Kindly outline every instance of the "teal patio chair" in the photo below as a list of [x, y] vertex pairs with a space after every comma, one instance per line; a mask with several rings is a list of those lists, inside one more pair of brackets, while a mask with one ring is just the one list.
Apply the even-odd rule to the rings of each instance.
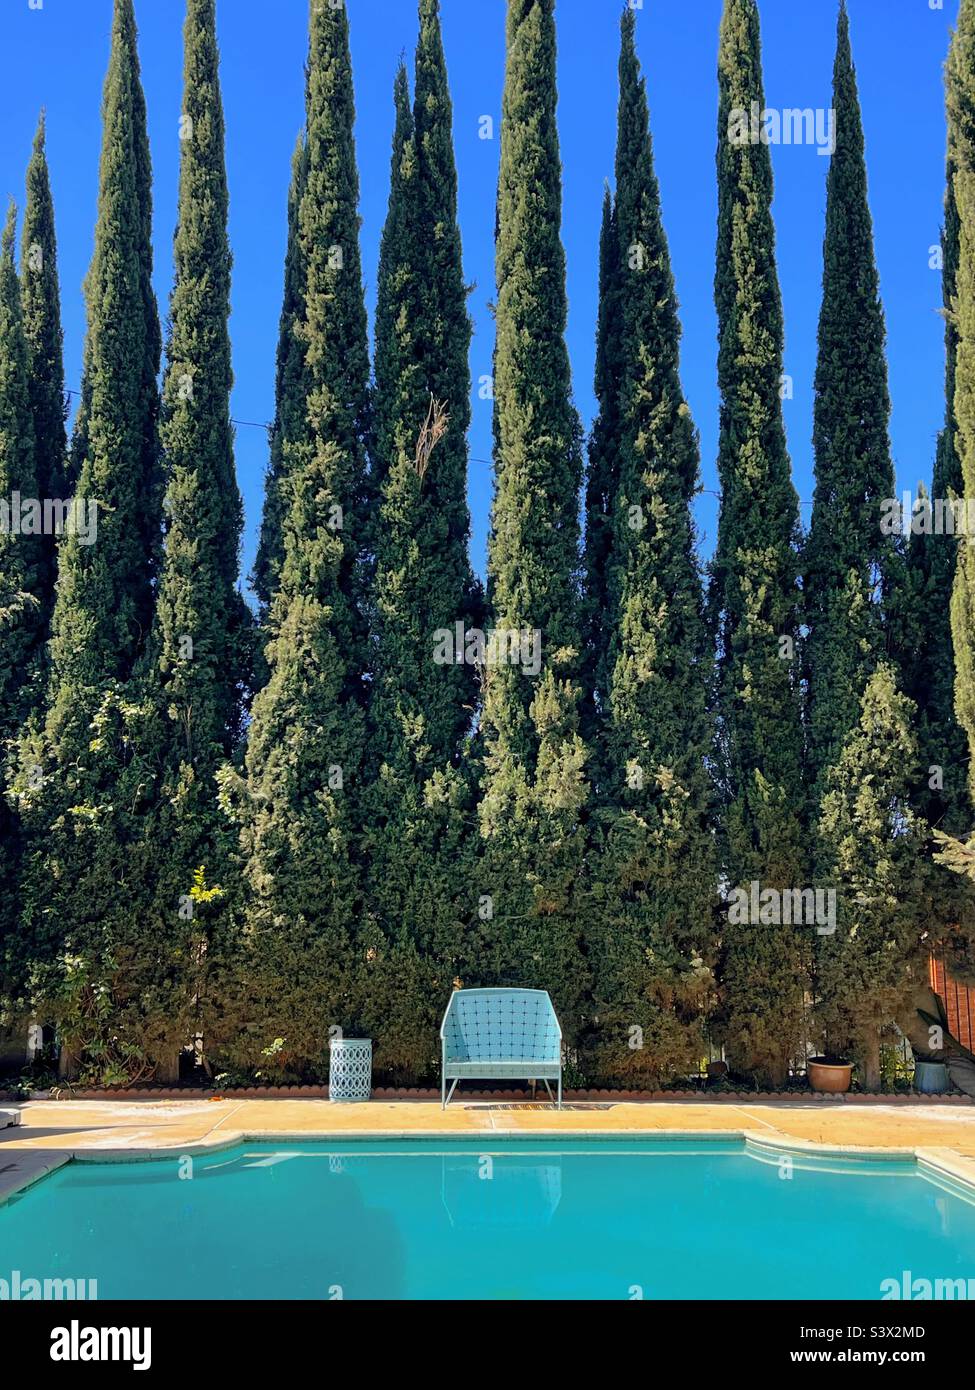
[[[539, 990], [490, 988], [453, 991], [440, 1030], [442, 1045], [442, 1108], [446, 1108], [460, 1079], [522, 1080], [543, 1081], [557, 1108], [561, 1110], [562, 1090], [561, 1029], [548, 992]], [[557, 1080], [557, 1100], [552, 1094], [549, 1080]]]

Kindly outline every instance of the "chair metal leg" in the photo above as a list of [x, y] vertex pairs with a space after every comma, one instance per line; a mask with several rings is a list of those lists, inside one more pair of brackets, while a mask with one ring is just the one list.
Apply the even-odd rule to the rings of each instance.
[[557, 1109], [560, 1111], [562, 1107], [562, 1074], [560, 1069], [558, 1080], [558, 1092]]
[[[459, 1079], [454, 1077], [449, 1092], [447, 1092], [445, 1097], [442, 1101], [442, 1109], [445, 1109], [447, 1104], [449, 1104]], [[444, 1088], [446, 1084], [446, 1078], [444, 1078]]]

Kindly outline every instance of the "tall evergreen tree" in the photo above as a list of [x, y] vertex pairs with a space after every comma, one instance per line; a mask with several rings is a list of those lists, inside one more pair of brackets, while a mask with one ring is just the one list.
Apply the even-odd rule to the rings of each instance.
[[265, 616], [278, 582], [283, 555], [283, 524], [287, 503], [285, 476], [290, 449], [295, 435], [300, 435], [303, 406], [304, 349], [297, 330], [303, 310], [303, 276], [298, 220], [307, 172], [306, 136], [303, 130], [297, 140], [292, 159], [292, 171], [288, 197], [287, 218], [288, 225], [283, 298], [276, 360], [275, 415], [270, 437], [270, 460], [266, 478], [262, 521], [253, 576], [254, 587]]
[[608, 186], [604, 194], [600, 240], [599, 298], [594, 389], [599, 408], [589, 439], [585, 496], [586, 526], [584, 556], [585, 566], [585, 615], [588, 632], [584, 667], [587, 700], [604, 713], [607, 701], [607, 654], [611, 629], [608, 604], [608, 564], [612, 543], [612, 507], [618, 480], [619, 429], [619, 383], [622, 369], [619, 297], [621, 274], [617, 212], [613, 196]]
[[[814, 412], [815, 488], [811, 528], [804, 553], [805, 674], [808, 694], [807, 747], [812, 794], [818, 810], [829, 785], [832, 808], [836, 810], [835, 765], [849, 750], [862, 718], [864, 693], [888, 646], [896, 645], [896, 618], [889, 633], [883, 617], [895, 609], [903, 586], [902, 551], [882, 519], [884, 500], [894, 498], [895, 482], [888, 432], [890, 406], [884, 350], [885, 334], [868, 201], [863, 133], [845, 4], [840, 5], [833, 82], [835, 145], [828, 176], [822, 309], [820, 314]], [[854, 966], [870, 928], [860, 921], [855, 932], [816, 936], [815, 969], [821, 1008], [828, 1019], [865, 1014], [863, 969]], [[879, 990], [880, 975], [888, 992], [910, 979], [910, 911], [900, 902], [891, 918], [891, 938], [878, 978], [868, 1039], [859, 1038], [865, 1075], [873, 1085], [879, 1083], [879, 1030], [885, 997]], [[859, 806], [844, 822], [845, 841], [840, 852], [830, 832], [831, 813], [824, 805], [812, 855], [816, 884], [834, 882], [838, 856], [869, 865], [877, 832], [876, 815]], [[919, 853], [926, 823], [916, 818], [912, 835], [896, 848], [902, 864], [911, 845], [918, 856], [909, 877], [915, 915], [921, 899], [926, 923], [930, 918], [925, 863]], [[896, 694], [896, 673], [889, 665], [885, 676], [894, 688], [890, 697], [903, 719], [912, 706]], [[917, 777], [916, 758], [908, 775]]]
[[0, 743], [12, 738], [30, 708], [32, 683], [36, 699], [36, 664], [44, 632], [43, 611], [38, 594], [44, 562], [39, 513], [35, 515], [39, 497], [29, 371], [30, 358], [14, 250], [16, 211], [11, 203], [0, 243], [0, 504], [4, 513], [0, 530]]
[[[975, 497], [975, 0], [962, 0], [947, 63], [947, 104], [949, 128], [949, 156], [954, 165], [953, 186], [958, 218], [958, 254], [953, 310], [956, 336], [954, 410], [956, 426], [956, 447], [961, 467], [963, 493], [966, 501]], [[969, 743], [969, 792], [975, 797], [975, 547], [966, 544], [959, 547], [952, 603], [952, 628], [956, 669], [955, 708]]]
[[915, 903], [918, 859], [928, 830], [911, 809], [910, 796], [917, 760], [913, 704], [897, 690], [895, 671], [884, 661], [871, 674], [861, 700], [861, 716], [825, 774], [817, 828], [826, 881], [835, 892], [835, 921], [819, 924], [817, 940], [818, 1019], [824, 1034], [827, 1053], [858, 1061], [865, 1084], [875, 1089], [881, 1082], [880, 1053], [882, 1039], [905, 1014], [917, 984], [927, 976], [927, 958]]
[[[968, 741], [955, 713], [956, 668], [951, 625], [951, 600], [955, 576], [958, 541], [951, 535], [935, 533], [933, 504], [950, 503], [963, 496], [964, 488], [958, 451], [955, 406], [958, 336], [955, 314], [960, 232], [955, 185], [954, 123], [949, 121], [942, 251], [942, 294], [945, 323], [945, 423], [938, 437], [931, 494], [920, 484], [909, 538], [903, 584], [893, 596], [895, 650], [903, 673], [903, 690], [916, 704], [919, 773], [913, 798], [914, 812], [932, 828], [934, 850], [947, 848], [950, 863], [954, 841], [944, 838], [965, 835], [971, 825], [971, 803], [968, 790]], [[926, 946], [945, 952], [957, 974], [975, 979], [975, 885], [942, 867], [931, 872], [928, 864], [925, 893], [917, 885], [913, 897], [927, 933]]]
[[[21, 722], [31, 714], [40, 682], [40, 645], [44, 635], [43, 614], [38, 598], [44, 561], [41, 537], [31, 533], [35, 523], [28, 514], [21, 515], [18, 495], [28, 502], [38, 497], [33, 420], [30, 406], [29, 353], [14, 254], [15, 210], [12, 204], [0, 243], [0, 503], [5, 513], [0, 531], [0, 766], [4, 771]], [[11, 988], [4, 962], [16, 924], [17, 882], [21, 852], [19, 819], [5, 797], [0, 796], [0, 867], [6, 887], [0, 906], [0, 1023], [10, 1022], [7, 1004]]]
[[470, 523], [466, 495], [470, 325], [462, 264], [448, 83], [440, 29], [439, 0], [420, 0], [414, 113], [409, 111], [406, 71], [397, 73], [390, 205], [382, 244], [377, 321], [374, 468], [381, 481], [376, 550], [375, 604], [378, 641], [372, 719], [377, 774], [370, 816], [371, 904], [397, 956], [407, 953], [413, 963], [409, 972], [395, 959], [396, 975], [414, 978], [419, 986], [413, 1009], [415, 1034], [384, 1043], [386, 1062], [420, 1073], [434, 1070], [438, 1023], [453, 980], [463, 973], [465, 945], [477, 907], [473, 873], [464, 870], [473, 819], [469, 779], [460, 765], [476, 702], [477, 678], [471, 665], [436, 662], [436, 634], [462, 623], [465, 630], [479, 622], [479, 595], [468, 557]]
[[[645, 86], [635, 50], [635, 15], [626, 9], [622, 20], [614, 246], [602, 280], [614, 296], [619, 325], [615, 400], [605, 401], [607, 417], [618, 420], [617, 480], [609, 502], [610, 536], [606, 559], [607, 691], [603, 745], [603, 793], [597, 818], [602, 830], [594, 871], [601, 935], [594, 965], [600, 1069], [614, 1076], [628, 1073], [650, 1082], [692, 1069], [700, 1054], [701, 1039], [695, 1026], [710, 976], [702, 961], [713, 945], [718, 869], [708, 817], [710, 794], [707, 766], [713, 741], [708, 707], [709, 646], [691, 508], [698, 481], [699, 447], [679, 376], [680, 323], [654, 165]], [[613, 310], [603, 306], [603, 324]]]
[[54, 683], [52, 725], [56, 739], [72, 740], [90, 716], [91, 701], [79, 696], [107, 679], [126, 679], [140, 654], [151, 624], [153, 591], [161, 547], [161, 472], [158, 447], [158, 393], [156, 383], [160, 362], [161, 336], [152, 285], [151, 174], [132, 0], [115, 0], [112, 49], [103, 102], [104, 137], [94, 258], [85, 283], [89, 315], [81, 417], [74, 445], [80, 461], [77, 478], [78, 496], [98, 501], [98, 543], [92, 546], [71, 535], [61, 544], [59, 587], [53, 626]]
[[[94, 258], [85, 284], [89, 318], [80, 424], [75, 443], [81, 460], [76, 492], [89, 514], [97, 503], [97, 530], [81, 527], [61, 538], [53, 629], [50, 703], [45, 738], [26, 741], [14, 790], [33, 835], [25, 878], [22, 927], [18, 933], [18, 965], [33, 964], [35, 1000], [61, 1028], [69, 1067], [87, 1049], [104, 1075], [131, 1075], [141, 1067], [145, 1038], [134, 1042], [126, 1020], [141, 1017], [131, 951], [131, 919], [143, 903], [142, 860], [130, 850], [139, 837], [139, 814], [156, 776], [130, 735], [136, 697], [126, 685], [146, 648], [162, 532], [156, 376], [160, 357], [160, 333], [152, 287], [150, 163], [131, 0], [116, 0], [103, 107], [104, 132]], [[105, 1043], [106, 1027], [121, 1041], [114, 1055]]]
[[358, 184], [353, 137], [354, 107], [347, 12], [311, 1], [307, 97], [307, 167], [298, 215], [302, 307], [295, 330], [304, 354], [300, 428], [295, 427], [288, 465], [281, 568], [266, 625], [269, 679], [254, 701], [246, 758], [246, 791], [241, 803], [243, 855], [251, 894], [247, 950], [242, 955], [238, 1006], [242, 1028], [235, 1046], [238, 1059], [252, 1064], [279, 1037], [278, 1067], [314, 1073], [326, 1070], [329, 1028], [353, 1028], [361, 1015], [367, 945], [357, 928], [362, 912], [362, 881], [355, 809], [364, 749], [364, 681], [367, 651], [362, 586], [366, 486], [364, 442], [368, 428], [368, 354], [358, 235]]
[[564, 337], [566, 323], [565, 262], [560, 237], [561, 177], [556, 120], [556, 46], [553, 0], [509, 0], [496, 242], [497, 307], [494, 373], [496, 482], [488, 558], [488, 599], [497, 633], [526, 635], [516, 659], [486, 663], [483, 720], [484, 780], [480, 816], [483, 843], [481, 927], [484, 980], [550, 989], [571, 1046], [582, 1024], [587, 986], [580, 908], [587, 796], [584, 746], [578, 730], [578, 671], [580, 666], [579, 519], [581, 432], [571, 396], [570, 370]]
[[895, 483], [888, 432], [890, 406], [885, 355], [885, 327], [873, 247], [872, 223], [868, 204], [863, 134], [845, 3], [839, 13], [833, 83], [835, 146], [828, 175], [822, 306], [820, 311], [814, 410], [815, 487], [811, 525], [803, 556], [804, 621], [809, 631], [803, 650], [808, 695], [807, 740], [811, 780], [815, 785], [835, 759], [860, 718], [860, 701], [870, 674], [885, 649], [880, 600], [889, 596], [896, 557], [893, 537], [880, 525], [882, 500], [894, 497]]
[[[67, 457], [66, 410], [55, 221], [45, 146], [45, 120], [42, 112], [27, 173], [25, 210], [22, 232], [21, 269], [22, 301], [29, 365], [29, 386], [34, 427], [38, 498], [64, 500], [68, 495], [66, 468]], [[56, 536], [46, 536], [42, 542], [43, 562], [37, 594], [46, 631], [53, 611], [57, 567]]]
[[246, 680], [247, 608], [237, 589], [238, 553], [244, 513], [235, 478], [230, 403], [232, 375], [229, 333], [231, 258], [227, 233], [228, 198], [214, 0], [188, 0], [184, 33], [184, 79], [178, 219], [174, 248], [175, 275], [162, 398], [161, 434], [168, 482], [166, 497], [167, 532], [147, 682], [159, 723], [148, 732], [161, 773], [151, 841], [168, 846], [154, 894], [153, 913], [138, 929], [157, 943], [142, 991], [147, 1013], [158, 1001], [167, 1043], [155, 1061], [158, 1078], [175, 1080], [180, 1046], [196, 1031], [204, 1001], [200, 967], [213, 965], [215, 943], [205, 910], [204, 894], [226, 893], [230, 847], [224, 818], [218, 810], [214, 777], [222, 762], [233, 754], [241, 732], [241, 693]]
[[[946, 69], [949, 191], [946, 201], [945, 248], [945, 287], [948, 298], [947, 425], [939, 443], [939, 474], [936, 486], [948, 493], [956, 488], [968, 509], [975, 498], [975, 0], [961, 0]], [[934, 833], [942, 848], [941, 862], [975, 881], [975, 837], [971, 833], [971, 807], [975, 797], [975, 552], [969, 536], [957, 546], [951, 605], [951, 625], [955, 670], [954, 692], [955, 714], [967, 741], [968, 803], [949, 808], [950, 823]], [[970, 912], [949, 948], [968, 978], [975, 978], [975, 926]], [[954, 840], [950, 833], [968, 815], [967, 840]], [[946, 728], [945, 759], [951, 756], [950, 726]]]
[[[968, 748], [966, 736], [957, 719], [954, 705], [955, 663], [950, 616], [958, 546], [951, 536], [937, 535], [919, 525], [909, 539], [905, 605], [909, 608], [900, 621], [907, 635], [899, 643], [905, 690], [919, 707], [918, 734], [923, 775], [916, 804], [921, 815], [939, 832], [956, 835], [967, 832], [971, 817], [967, 774]], [[942, 278], [945, 325], [945, 423], [938, 437], [930, 499], [918, 489], [922, 515], [930, 501], [948, 502], [963, 495], [954, 404], [958, 340], [954, 309], [959, 253], [959, 220], [954, 188], [955, 158], [949, 147], [942, 243]]]
[[411, 274], [416, 273], [409, 256], [409, 239], [416, 219], [411, 217], [411, 203], [415, 201], [415, 187], [418, 177], [412, 108], [406, 64], [400, 61], [394, 82], [394, 128], [390, 168], [390, 187], [387, 214], [380, 242], [375, 320], [374, 391], [372, 415], [371, 466], [377, 494], [381, 492], [386, 471], [397, 450], [396, 434], [411, 364], [417, 374], [422, 364], [409, 362], [410, 343], [401, 341], [408, 326], [402, 321], [416, 306], [407, 302], [412, 292]]
[[[771, 158], [766, 143], [751, 143], [749, 125], [752, 102], [765, 109], [756, 0], [725, 0], [719, 43], [718, 234], [715, 292], [719, 329], [719, 475], [722, 497], [710, 599], [717, 630], [719, 747], [724, 793], [724, 869], [729, 889], [759, 881], [764, 888], [800, 887], [805, 875], [801, 843], [802, 747], [796, 667], [798, 504], [791, 478], [779, 396], [783, 362], [782, 306], [774, 258]], [[791, 928], [756, 924], [727, 926], [723, 945], [723, 1032], [733, 1069], [781, 1083], [798, 1037], [801, 999], [797, 983], [799, 942]]]

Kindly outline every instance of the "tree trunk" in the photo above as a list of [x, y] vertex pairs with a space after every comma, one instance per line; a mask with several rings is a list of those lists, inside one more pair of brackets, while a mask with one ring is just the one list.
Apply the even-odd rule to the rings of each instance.
[[58, 1065], [58, 1075], [60, 1079], [67, 1081], [77, 1080], [80, 1069], [80, 1059], [69, 1043], [63, 1042], [59, 1050]]
[[155, 1060], [153, 1079], [158, 1083], [166, 1085], [176, 1085], [179, 1081], [180, 1048], [166, 1052]]
[[880, 1042], [879, 1035], [872, 1035], [864, 1040], [861, 1066], [863, 1084], [866, 1089], [872, 1091], [879, 1090], [881, 1085], [880, 1052]]

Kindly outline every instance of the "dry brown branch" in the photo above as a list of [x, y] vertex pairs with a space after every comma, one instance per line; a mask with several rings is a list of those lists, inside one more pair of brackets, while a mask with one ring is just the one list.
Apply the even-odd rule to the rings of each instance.
[[446, 431], [449, 421], [446, 402], [436, 401], [431, 392], [430, 403], [426, 419], [420, 432], [417, 444], [414, 463], [415, 470], [422, 485], [433, 450]]

